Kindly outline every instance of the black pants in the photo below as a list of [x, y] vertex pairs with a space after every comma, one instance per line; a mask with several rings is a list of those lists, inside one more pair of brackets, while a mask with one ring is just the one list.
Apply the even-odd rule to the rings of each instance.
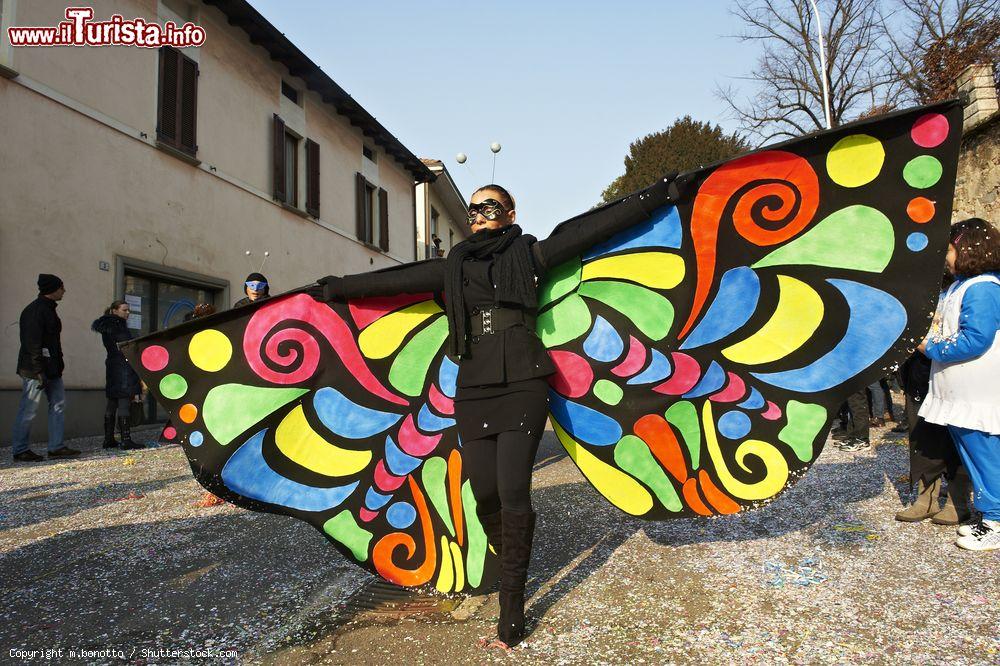
[[532, 472], [541, 437], [518, 431], [507, 431], [494, 436], [464, 443], [462, 449], [463, 463], [477, 503], [477, 514], [482, 515], [492, 514], [502, 509], [524, 513], [532, 511], [530, 494]]
[[124, 416], [129, 415], [130, 409], [130, 404], [131, 400], [128, 398], [115, 398], [107, 397], [105, 416], [108, 416], [114, 419], [117, 413]]
[[862, 389], [847, 398], [847, 406], [850, 413], [850, 423], [847, 429], [847, 436], [851, 438], [856, 438], [865, 440], [869, 440], [869, 410], [866, 389]]

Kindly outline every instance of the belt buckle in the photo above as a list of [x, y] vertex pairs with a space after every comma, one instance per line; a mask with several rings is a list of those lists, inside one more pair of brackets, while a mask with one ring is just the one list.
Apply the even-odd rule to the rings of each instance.
[[482, 316], [483, 334], [493, 334], [494, 332], [492, 325], [492, 309], [486, 309], [482, 311]]

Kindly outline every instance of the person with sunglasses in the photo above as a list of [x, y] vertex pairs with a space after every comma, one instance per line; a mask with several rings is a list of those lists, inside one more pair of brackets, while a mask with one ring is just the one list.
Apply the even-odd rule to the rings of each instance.
[[245, 297], [236, 302], [233, 307], [239, 307], [253, 302], [259, 299], [265, 299], [270, 297], [268, 280], [264, 275], [258, 272], [254, 272], [249, 274], [246, 278], [244, 286]]
[[666, 177], [651, 187], [559, 225], [548, 239], [539, 241], [516, 225], [515, 200], [505, 188], [492, 183], [473, 192], [467, 213], [472, 236], [453, 247], [447, 258], [435, 258], [363, 274], [323, 277], [308, 293], [323, 302], [406, 293], [443, 292], [449, 327], [448, 353], [460, 361], [454, 411], [461, 443], [463, 463], [476, 499], [478, 516], [501, 562], [498, 638], [485, 644], [509, 649], [524, 639], [524, 596], [536, 518], [530, 498], [532, 468], [548, 414], [548, 377], [556, 370], [536, 332], [537, 282], [546, 272], [633, 225], [648, 220], [653, 210], [669, 202], [672, 177]]

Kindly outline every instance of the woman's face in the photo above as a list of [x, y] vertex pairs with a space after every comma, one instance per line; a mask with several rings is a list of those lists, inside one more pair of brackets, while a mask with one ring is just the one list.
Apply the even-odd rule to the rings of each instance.
[[[486, 229], [499, 229], [514, 223], [516, 216], [516, 211], [512, 210], [506, 210], [506, 205], [503, 212], [494, 220], [488, 220], [483, 214], [481, 210], [477, 213], [470, 226], [473, 233]], [[470, 204], [480, 204], [488, 199], [492, 199], [503, 204], [505, 198], [499, 193], [493, 190], [486, 189], [477, 192], [472, 196]]]
[[949, 243], [945, 259], [947, 270], [953, 275], [955, 275], [955, 264], [957, 257], [957, 252], [956, 248], [953, 244]]
[[130, 307], [128, 303], [123, 303], [113, 310], [113, 314], [123, 319], [128, 319], [130, 312]]

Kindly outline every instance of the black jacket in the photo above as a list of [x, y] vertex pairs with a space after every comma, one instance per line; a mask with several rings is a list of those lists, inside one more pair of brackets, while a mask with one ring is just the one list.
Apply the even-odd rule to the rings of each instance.
[[[549, 270], [627, 228], [648, 219], [653, 210], [670, 202], [668, 191], [669, 179], [665, 179], [650, 188], [597, 210], [586, 213], [559, 225], [550, 237], [532, 245], [536, 276], [541, 277]], [[540, 339], [532, 329], [521, 324], [494, 334], [470, 338], [469, 352], [461, 357], [457, 382], [459, 387], [483, 386], [513, 382], [552, 374], [555, 369]], [[338, 282], [331, 296], [338, 299], [443, 291], [447, 259], [431, 259], [373, 272], [346, 276]], [[493, 307], [495, 295], [490, 273], [494, 261], [469, 259], [463, 265], [464, 297], [467, 317], [478, 313], [479, 307]]]
[[[249, 297], [245, 295], [245, 297], [239, 300], [234, 303], [233, 308], [241, 307], [250, 304], [256, 301], [251, 301]], [[270, 294], [265, 295], [261, 296], [256, 300], [261, 301], [270, 298]]]
[[128, 362], [118, 347], [119, 343], [130, 341], [133, 337], [125, 320], [113, 314], [106, 314], [94, 321], [91, 326], [92, 330], [101, 334], [103, 344], [107, 353], [106, 362], [106, 395], [110, 398], [130, 398], [141, 393], [140, 378]]
[[65, 366], [60, 338], [62, 326], [56, 311], [57, 303], [53, 300], [40, 295], [36, 300], [25, 307], [20, 316], [20, 347], [17, 365], [17, 374], [27, 378], [38, 378], [43, 375], [47, 380], [61, 377]]

